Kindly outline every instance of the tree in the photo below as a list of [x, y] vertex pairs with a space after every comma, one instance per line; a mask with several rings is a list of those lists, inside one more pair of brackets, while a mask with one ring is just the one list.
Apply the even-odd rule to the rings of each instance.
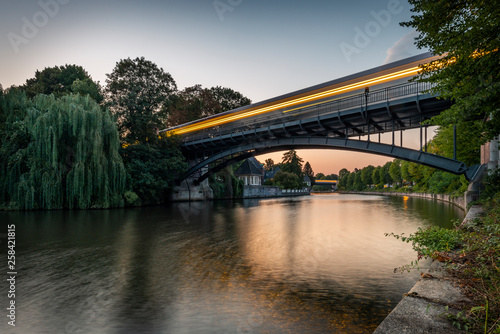
[[217, 108], [217, 102], [213, 99], [209, 90], [204, 88], [200, 85], [194, 85], [172, 95], [169, 102], [167, 110], [168, 116], [168, 126], [175, 126], [202, 118], [213, 114], [213, 110]]
[[373, 183], [378, 186], [381, 185], [383, 186], [383, 184], [384, 183], [380, 182], [382, 173], [382, 167], [380, 166], [378, 166], [373, 169], [372, 176]]
[[209, 89], [209, 90], [214, 101], [216, 101], [217, 105], [215, 109], [211, 112], [214, 114], [234, 109], [251, 104], [251, 100], [240, 93], [231, 89], [226, 87], [217, 86]]
[[166, 108], [172, 94], [177, 90], [175, 82], [171, 75], [152, 62], [142, 57], [133, 60], [129, 58], [120, 60], [111, 73], [107, 74], [106, 99], [110, 109], [117, 118], [118, 127], [123, 141], [130, 143], [152, 141], [156, 140], [158, 130], [166, 126]]
[[373, 171], [375, 168], [374, 166], [370, 165], [365, 167], [361, 170], [361, 179], [362, 183], [366, 186], [368, 186], [374, 183], [372, 177]]
[[365, 184], [362, 180], [362, 173], [363, 172], [359, 171], [355, 173], [354, 178], [354, 186], [353, 184], [354, 189], [352, 190], [361, 191], [366, 188], [366, 182]]
[[347, 168], [342, 168], [339, 172], [339, 180], [343, 179], [344, 177], [350, 173], [349, 170], [345, 169]]
[[267, 171], [272, 171], [276, 166], [273, 160], [274, 159], [269, 158], [265, 160], [264, 169]]
[[298, 156], [296, 151], [293, 149], [283, 154], [282, 160], [281, 171], [296, 174], [301, 180], [303, 176], [302, 167], [303, 159]]
[[325, 179], [325, 175], [322, 173], [317, 173], [316, 176], [316, 178], [314, 179], [319, 180], [323, 180]]
[[315, 175], [313, 170], [309, 162], [306, 162], [303, 168], [303, 174], [308, 176], [312, 181]]
[[62, 66], [48, 67], [41, 71], [35, 71], [35, 77], [27, 80], [25, 84], [21, 87], [26, 93], [28, 97], [32, 98], [39, 94], [44, 94], [48, 95], [53, 94], [57, 97], [72, 93], [79, 93], [83, 95], [88, 95], [98, 103], [103, 102], [103, 97], [99, 83], [94, 82], [88, 73], [81, 66], [73, 65], [66, 65]]
[[81, 209], [118, 207], [124, 205], [123, 196], [126, 186], [127, 174], [118, 150], [120, 146], [118, 133], [113, 119], [109, 111], [102, 111], [100, 106], [88, 96], [74, 95], [66, 95], [56, 99], [53, 95], [39, 95], [32, 99], [28, 99], [23, 91], [13, 89], [1, 101], [2, 113], [6, 113], [7, 125], [1, 134], [0, 157], [0, 205], [5, 208], [21, 210], [75, 208]]
[[[457, 125], [457, 159], [463, 162], [468, 166], [480, 163], [480, 148], [483, 141], [482, 128], [481, 124], [478, 122], [464, 122]], [[447, 126], [441, 126], [437, 133], [428, 145], [428, 151], [432, 153], [450, 158], [453, 158], [454, 152], [453, 136], [454, 128], [452, 124]]]
[[401, 160], [401, 166], [400, 170], [401, 174], [401, 177], [404, 182], [412, 182], [413, 180], [411, 175], [409, 171], [409, 168], [410, 162], [403, 160]]
[[175, 182], [187, 168], [187, 164], [183, 156], [174, 140], [170, 138], [164, 138], [152, 144], [147, 142], [129, 145], [121, 149], [121, 153], [127, 170], [130, 176], [131, 189], [140, 196], [143, 204], [158, 204], [165, 201], [168, 191], [173, 188]]
[[392, 164], [391, 160], [383, 165], [382, 168], [380, 175], [380, 181], [379, 179], [380, 184], [384, 185], [387, 184], [392, 184], [392, 179], [389, 173], [390, 168]]
[[277, 172], [273, 179], [274, 183], [284, 189], [294, 189], [299, 188], [301, 187], [303, 182], [302, 181], [296, 174], [288, 172], [280, 171], [278, 172]]
[[350, 173], [346, 168], [344, 168], [339, 171], [339, 180], [338, 187], [341, 189], [347, 190], [348, 188], [348, 180]]
[[498, 32], [500, 28], [500, 7], [496, 1], [470, 0], [461, 1], [447, 0], [439, 1], [427, 0], [409, 0], [413, 14], [410, 21], [401, 23], [403, 26], [415, 28], [419, 33], [415, 44], [420, 48], [428, 48], [435, 54], [444, 56], [442, 58], [423, 66], [419, 79], [437, 84], [430, 90], [444, 98], [451, 98], [454, 103], [451, 108], [433, 119], [435, 124], [444, 125], [460, 123], [478, 119], [485, 120], [484, 128], [491, 137], [500, 133], [499, 99], [500, 91], [500, 72]]
[[184, 90], [172, 95], [168, 107], [168, 125], [173, 126], [178, 125], [223, 112], [241, 107], [251, 103], [250, 99], [246, 98], [242, 94], [231, 89], [218, 86], [207, 89], [198, 84], [184, 89]]
[[392, 180], [397, 183], [401, 184], [402, 180], [401, 171], [401, 160], [397, 159], [395, 159], [392, 163], [389, 169], [389, 173]]
[[355, 186], [356, 176], [357, 173], [353, 172], [354, 173], [349, 173], [347, 181], [347, 190], [355, 190]]

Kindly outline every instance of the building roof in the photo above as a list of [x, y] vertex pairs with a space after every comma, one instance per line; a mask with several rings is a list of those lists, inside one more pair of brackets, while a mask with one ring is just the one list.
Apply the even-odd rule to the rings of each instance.
[[270, 179], [274, 178], [275, 174], [280, 171], [280, 167], [278, 166], [277, 166], [272, 169], [274, 170], [269, 171], [265, 171], [265, 179]]
[[234, 172], [235, 176], [246, 176], [250, 175], [261, 176], [263, 175], [263, 172], [259, 169], [257, 168], [256, 164], [248, 159], [242, 163], [238, 169]]

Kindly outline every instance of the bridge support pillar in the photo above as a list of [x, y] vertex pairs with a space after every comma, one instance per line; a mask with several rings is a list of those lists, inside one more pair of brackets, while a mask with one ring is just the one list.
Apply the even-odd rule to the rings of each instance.
[[171, 201], [201, 201], [206, 200], [213, 199], [213, 192], [209, 185], [208, 179], [204, 180], [199, 185], [195, 185], [196, 178], [190, 177], [182, 181], [180, 185], [175, 187], [171, 195]]
[[498, 142], [499, 144], [500, 135], [495, 138], [481, 147], [481, 164], [487, 164], [489, 170], [495, 169], [496, 167], [500, 166], [500, 160], [499, 147]]

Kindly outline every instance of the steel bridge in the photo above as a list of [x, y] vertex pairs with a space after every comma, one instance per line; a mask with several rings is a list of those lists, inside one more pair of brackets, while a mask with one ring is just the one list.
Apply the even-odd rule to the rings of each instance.
[[[169, 135], [180, 134], [181, 148], [191, 166], [182, 178], [193, 177], [199, 183], [214, 173], [233, 163], [255, 155], [292, 149], [332, 149], [349, 150], [376, 154], [405, 160], [436, 168], [456, 174], [464, 174], [469, 181], [475, 177], [480, 166], [469, 167], [456, 159], [439, 156], [427, 152], [427, 127], [424, 122], [451, 106], [451, 102], [428, 93], [431, 84], [409, 80], [416, 74], [415, 67], [436, 58], [429, 53], [397, 62], [255, 104], [165, 130]], [[403, 148], [403, 134], [405, 130], [420, 128], [420, 149]], [[380, 142], [380, 134], [392, 132], [392, 140], [389, 144]], [[395, 139], [397, 135], [401, 136], [397, 146]]]

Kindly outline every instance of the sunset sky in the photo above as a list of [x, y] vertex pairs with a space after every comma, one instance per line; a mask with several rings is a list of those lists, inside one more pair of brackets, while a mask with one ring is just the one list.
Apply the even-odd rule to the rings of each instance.
[[[144, 56], [172, 75], [180, 89], [197, 84], [207, 87], [224, 86], [238, 91], [256, 102], [428, 51], [417, 49], [413, 44], [415, 32], [398, 24], [411, 18], [410, 5], [404, 0], [323, 1], [245, 0], [169, 0], [165, 1], [99, 0], [32, 0], [28, 1], [4, 0], [0, 12], [0, 83], [4, 88], [22, 84], [38, 70], [57, 65], [72, 64], [82, 65], [95, 80], [105, 84], [106, 73], [110, 73], [119, 59]], [[377, 166], [391, 159], [383, 157], [343, 151], [323, 150], [301, 150], [298, 155], [310, 162], [314, 171], [327, 174], [336, 173], [344, 166], [350, 170], [371, 164]], [[257, 157], [262, 162], [270, 156], [276, 161], [281, 160], [282, 153]], [[405, 144], [417, 145], [414, 140], [407, 137]]]

